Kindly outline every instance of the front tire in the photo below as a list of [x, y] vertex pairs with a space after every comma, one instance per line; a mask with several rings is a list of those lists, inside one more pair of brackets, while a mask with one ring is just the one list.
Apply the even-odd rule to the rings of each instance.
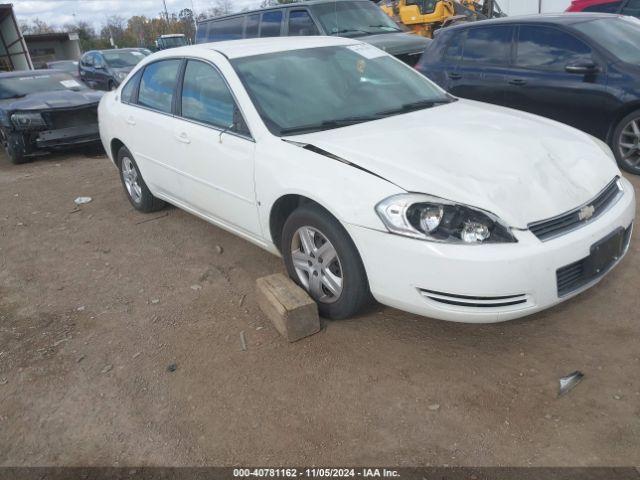
[[118, 153], [117, 158], [120, 169], [120, 177], [127, 197], [134, 208], [142, 212], [147, 213], [158, 211], [165, 207], [166, 203], [152, 195], [146, 184], [132, 155], [126, 147], [121, 147]]
[[5, 152], [11, 163], [18, 164], [26, 163], [29, 159], [25, 155], [25, 144], [23, 135], [12, 133], [3, 133]]
[[303, 205], [294, 211], [285, 222], [282, 234], [281, 250], [289, 276], [299, 285], [307, 291], [316, 302], [321, 316], [331, 319], [343, 319], [354, 315], [367, 304], [370, 298], [367, 276], [358, 251], [347, 232], [337, 220], [322, 208], [314, 205]]
[[626, 171], [637, 175], [640, 174], [640, 109], [628, 115], [621, 120], [616, 127], [612, 136], [611, 146], [619, 166]]

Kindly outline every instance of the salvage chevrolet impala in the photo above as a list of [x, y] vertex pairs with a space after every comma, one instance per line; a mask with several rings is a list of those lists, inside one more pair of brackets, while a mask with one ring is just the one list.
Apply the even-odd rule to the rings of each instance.
[[496, 322], [520, 317], [545, 309], [588, 289], [610, 271], [628, 250], [635, 211], [634, 188], [621, 175], [610, 149], [603, 142], [573, 128], [533, 115], [453, 97], [403, 63], [372, 46], [351, 39], [310, 37], [243, 40], [199, 45], [158, 52], [140, 63], [118, 90], [105, 95], [99, 106], [100, 134], [106, 150], [117, 167], [129, 202], [142, 213], [158, 210], [169, 202], [283, 257], [289, 275], [317, 301], [322, 316], [340, 319], [355, 314], [372, 296], [382, 303], [425, 316], [463, 322]]

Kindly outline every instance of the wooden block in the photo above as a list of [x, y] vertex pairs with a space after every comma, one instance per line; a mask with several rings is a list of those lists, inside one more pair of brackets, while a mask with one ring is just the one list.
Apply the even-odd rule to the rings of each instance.
[[293, 342], [316, 333], [320, 330], [320, 323], [317, 306], [311, 297], [301, 288], [290, 279], [282, 274], [275, 274], [257, 279], [256, 283], [257, 289], [258, 303], [263, 312], [272, 322], [276, 328], [289, 342]]

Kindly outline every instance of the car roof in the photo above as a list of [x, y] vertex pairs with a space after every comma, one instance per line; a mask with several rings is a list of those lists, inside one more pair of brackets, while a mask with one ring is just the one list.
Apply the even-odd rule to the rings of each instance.
[[308, 0], [304, 1], [300, 1], [291, 3], [287, 3], [255, 9], [232, 13], [232, 14], [206, 18], [197, 22], [198, 24], [210, 21], [218, 20], [231, 17], [250, 14], [287, 7], [302, 8], [319, 4], [325, 4], [329, 3], [333, 4], [337, 2], [352, 2], [356, 1], [363, 2], [372, 3], [371, 0]]
[[602, 13], [580, 12], [575, 12], [571, 13], [541, 14], [513, 16], [484, 20], [477, 22], [464, 23], [449, 27], [445, 30], [450, 30], [464, 28], [469, 28], [477, 25], [514, 24], [544, 24], [569, 25], [599, 19], [621, 17], [621, 15]]
[[145, 47], [125, 47], [123, 48], [119, 48], [95, 50], [87, 51], [84, 55], [91, 53], [105, 53], [109, 52], [128, 51], [135, 51], [139, 50], [146, 49]]
[[359, 40], [340, 37], [326, 36], [306, 36], [302, 37], [278, 37], [258, 38], [207, 43], [193, 45], [160, 51], [151, 56], [157, 58], [185, 55], [192, 55], [198, 52], [202, 55], [206, 55], [212, 51], [217, 51], [230, 59], [293, 50], [334, 46], [342, 46], [362, 44]]

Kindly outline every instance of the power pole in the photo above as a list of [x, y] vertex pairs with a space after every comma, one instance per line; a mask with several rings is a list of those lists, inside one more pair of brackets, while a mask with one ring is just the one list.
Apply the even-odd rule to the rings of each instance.
[[169, 17], [166, 2], [166, 0], [162, 0], [163, 2], [164, 10], [165, 14], [165, 18], [167, 27], [168, 29], [169, 23]]

